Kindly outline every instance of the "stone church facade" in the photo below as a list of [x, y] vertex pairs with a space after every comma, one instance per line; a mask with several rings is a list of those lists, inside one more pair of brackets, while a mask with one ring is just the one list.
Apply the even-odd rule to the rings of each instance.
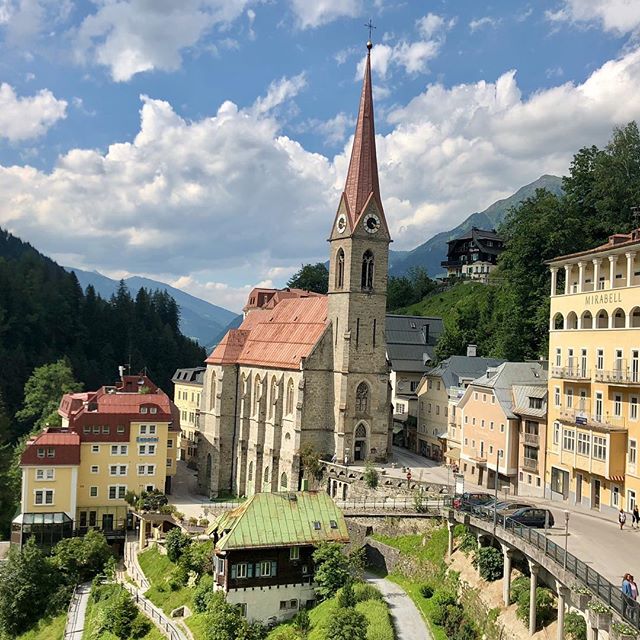
[[310, 444], [319, 455], [343, 461], [384, 460], [390, 452], [392, 412], [388, 362], [386, 358], [385, 320], [389, 235], [380, 196], [377, 165], [370, 62], [370, 42], [349, 171], [330, 235], [329, 295], [324, 296], [297, 290], [253, 290], [245, 310], [245, 319], [238, 329], [230, 330], [207, 359], [200, 416], [200, 441], [198, 447], [198, 484], [201, 491], [213, 497], [223, 494], [249, 495], [263, 491], [294, 491], [300, 487], [300, 449]]

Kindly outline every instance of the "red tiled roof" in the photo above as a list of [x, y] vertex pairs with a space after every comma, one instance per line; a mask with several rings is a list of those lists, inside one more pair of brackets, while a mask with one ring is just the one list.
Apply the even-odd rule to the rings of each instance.
[[[80, 462], [80, 437], [78, 433], [62, 431], [44, 431], [30, 440], [21, 456], [21, 465], [46, 465], [50, 466], [63, 465], [78, 465]], [[45, 449], [45, 457], [38, 457], [38, 449]], [[50, 450], [54, 450], [54, 457], [47, 455]]]
[[545, 264], [552, 264], [574, 258], [577, 258], [624, 247], [626, 248], [631, 246], [640, 244], [640, 227], [627, 234], [615, 234], [611, 235], [606, 243], [591, 249], [575, 253], [562, 255], [546, 261]]
[[272, 309], [260, 309], [249, 313], [238, 330], [231, 330], [214, 350], [206, 361], [210, 364], [240, 364], [289, 369], [298, 369], [302, 359], [308, 356], [322, 335], [327, 325], [327, 311], [328, 297], [320, 295], [309, 297], [284, 299]]

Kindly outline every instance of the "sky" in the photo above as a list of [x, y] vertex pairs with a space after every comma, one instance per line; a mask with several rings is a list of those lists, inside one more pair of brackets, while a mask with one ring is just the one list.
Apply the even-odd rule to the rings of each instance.
[[614, 127], [640, 118], [640, 0], [286, 0], [0, 0], [0, 225], [64, 265], [98, 271], [112, 277], [142, 275], [166, 282], [221, 306], [239, 311], [252, 285], [281, 286], [304, 263], [327, 260], [328, 237], [346, 175], [362, 77], [368, 20], [374, 21], [372, 62], [381, 193], [396, 251], [410, 249], [546, 173], [566, 174], [573, 154], [584, 145], [605, 145]]

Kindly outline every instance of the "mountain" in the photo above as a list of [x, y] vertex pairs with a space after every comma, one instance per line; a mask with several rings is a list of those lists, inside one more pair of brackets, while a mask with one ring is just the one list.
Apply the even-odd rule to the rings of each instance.
[[[174, 298], [180, 309], [180, 327], [183, 334], [193, 338], [200, 344], [207, 347], [217, 343], [220, 338], [216, 339], [227, 326], [238, 318], [238, 314], [200, 299], [162, 282], [138, 276], [131, 276], [124, 281], [134, 298], [141, 287], [151, 291], [159, 290], [165, 291]], [[89, 272], [72, 267], [64, 267], [69, 271], [73, 271], [84, 291], [88, 285], [92, 285], [101, 297], [108, 299], [117, 291], [119, 282], [103, 275], [96, 271]]]
[[515, 206], [535, 194], [536, 189], [545, 189], [557, 195], [562, 194], [562, 178], [551, 175], [543, 175], [535, 181], [522, 187], [515, 193], [509, 197], [495, 202], [482, 212], [476, 212], [467, 217], [463, 222], [452, 230], [439, 233], [411, 251], [390, 252], [389, 261], [390, 275], [399, 276], [405, 275], [411, 267], [420, 266], [425, 268], [431, 277], [441, 274], [443, 270], [440, 264], [447, 256], [447, 241], [458, 237], [473, 227], [484, 229], [491, 229], [496, 228], [501, 224], [510, 208]]

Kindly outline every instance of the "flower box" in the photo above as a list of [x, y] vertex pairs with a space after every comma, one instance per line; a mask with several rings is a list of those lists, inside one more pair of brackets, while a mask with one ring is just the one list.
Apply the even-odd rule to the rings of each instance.
[[609, 631], [611, 626], [612, 618], [612, 613], [608, 611], [606, 612], [597, 610], [589, 609], [589, 621], [592, 627], [593, 628], [597, 628], [598, 630]]
[[592, 594], [584, 593], [574, 592], [575, 599], [577, 607], [578, 608], [583, 611], [585, 610], [592, 597]]
[[638, 636], [637, 632], [631, 627], [625, 623], [616, 622], [611, 625], [611, 630], [610, 635], [612, 640], [637, 640]]

